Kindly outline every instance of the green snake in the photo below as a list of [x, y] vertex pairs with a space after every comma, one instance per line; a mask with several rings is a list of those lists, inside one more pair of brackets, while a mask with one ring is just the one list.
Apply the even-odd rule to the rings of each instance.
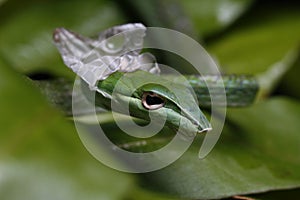
[[[179, 79], [176, 75], [168, 75], [160, 74], [160, 69], [155, 60], [154, 56], [149, 53], [141, 53], [140, 50], [143, 46], [143, 39], [146, 28], [141, 24], [127, 24], [116, 26], [100, 33], [97, 38], [87, 38], [63, 28], [57, 28], [53, 34], [54, 42], [60, 53], [65, 64], [77, 74], [81, 79], [84, 96], [98, 107], [108, 110], [112, 109], [113, 102], [117, 102], [120, 108], [112, 110], [129, 115], [144, 120], [150, 121], [149, 113], [153, 113], [157, 121], [161, 118], [167, 119], [165, 125], [174, 130], [178, 130], [179, 126], [184, 125], [184, 131], [197, 133], [209, 131], [212, 127], [200, 108], [209, 108], [211, 105], [211, 96], [214, 95], [214, 104], [221, 106], [226, 106], [237, 107], [250, 105], [254, 100], [259, 87], [254, 77], [247, 75], [207, 75], [203, 76], [197, 75], [186, 75]], [[50, 98], [56, 104], [60, 105], [67, 112], [71, 113], [71, 99], [72, 83], [62, 79], [53, 81], [41, 81], [37, 83]], [[222, 100], [221, 95], [222, 88], [225, 89], [226, 97], [226, 103]], [[129, 104], [129, 112], [123, 111], [122, 108]], [[194, 102], [198, 105], [197, 108], [191, 106], [190, 102]], [[183, 98], [178, 98], [175, 94], [177, 91]], [[119, 36], [112, 40], [112, 36]], [[140, 83], [146, 80], [145, 85]]]

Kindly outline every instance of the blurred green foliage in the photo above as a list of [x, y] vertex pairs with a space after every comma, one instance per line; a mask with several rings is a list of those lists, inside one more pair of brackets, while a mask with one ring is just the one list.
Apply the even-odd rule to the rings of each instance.
[[[0, 174], [0, 199], [11, 200], [28, 199], [32, 200], [39, 199], [162, 199], [200, 199], [223, 198], [238, 195], [244, 195], [259, 199], [277, 199], [282, 196], [290, 198], [300, 194], [300, 189], [286, 190], [300, 186], [300, 128], [299, 124], [300, 114], [300, 81], [298, 77], [300, 73], [299, 49], [300, 35], [300, 6], [297, 1], [221, 0], [208, 1], [200, 0], [175, 1], [167, 0], [138, 1], [126, 0], [122, 1], [92, 0], [87, 1], [73, 0], [60, 1], [56, 0], [31, 1], [4, 0], [0, 2]], [[220, 140], [213, 151], [203, 161], [197, 158], [200, 137], [184, 156], [170, 166], [158, 171], [141, 175], [131, 175], [115, 171], [101, 164], [90, 155], [81, 143], [71, 120], [65, 118], [61, 112], [49, 104], [46, 99], [25, 75], [37, 73], [46, 73], [59, 77], [74, 78], [73, 73], [65, 67], [52, 43], [52, 31], [57, 27], [65, 27], [85, 35], [93, 35], [102, 30], [115, 25], [130, 22], [141, 22], [149, 26], [160, 26], [181, 31], [200, 41], [222, 67], [222, 71], [228, 73], [248, 73], [257, 75], [261, 84], [261, 94], [256, 104], [247, 108], [229, 109], [226, 124]], [[114, 132], [115, 138], [119, 132]], [[283, 190], [278, 193], [273, 190]]]

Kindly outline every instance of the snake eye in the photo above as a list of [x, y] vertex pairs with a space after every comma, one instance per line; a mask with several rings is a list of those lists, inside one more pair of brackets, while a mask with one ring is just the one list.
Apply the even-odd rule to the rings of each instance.
[[152, 92], [144, 92], [142, 96], [142, 103], [145, 108], [149, 110], [153, 110], [158, 109], [164, 106], [165, 102], [164, 98], [157, 94]]

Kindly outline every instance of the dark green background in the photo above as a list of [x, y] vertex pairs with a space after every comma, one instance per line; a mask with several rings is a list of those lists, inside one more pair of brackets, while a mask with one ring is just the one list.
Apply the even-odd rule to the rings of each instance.
[[[76, 0], [44, 0], [40, 1], [0, 0], [0, 194], [0, 200], [16, 200], [23, 199], [34, 200], [61, 199], [66, 200], [89, 199], [200, 199], [223, 198], [238, 195], [244, 195], [259, 199], [285, 199], [300, 195], [300, 154], [300, 72], [299, 46], [300, 38], [300, 5], [297, 1], [211, 0], [167, 0], [137, 1], [129, 0], [117, 1], [95, 0], [84, 1]], [[90, 155], [81, 143], [71, 120], [65, 118], [61, 111], [51, 106], [41, 92], [23, 75], [44, 74], [72, 79], [74, 75], [62, 62], [60, 57], [52, 42], [52, 31], [57, 27], [65, 27], [87, 36], [91, 36], [111, 26], [130, 22], [141, 22], [148, 26], [156, 26], [174, 29], [182, 32], [199, 41], [217, 61], [224, 73], [247, 73], [256, 75], [261, 86], [257, 101], [253, 106], [246, 108], [233, 108], [229, 109], [225, 128], [214, 150], [203, 161], [197, 158], [199, 144], [197, 143], [180, 159], [165, 169], [147, 174], [135, 175], [121, 173], [104, 166]], [[185, 69], [182, 60], [166, 55], [157, 55], [159, 59], [180, 70]]]

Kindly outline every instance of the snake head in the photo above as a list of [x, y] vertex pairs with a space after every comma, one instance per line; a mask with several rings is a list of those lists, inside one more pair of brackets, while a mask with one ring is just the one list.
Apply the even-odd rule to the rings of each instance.
[[[153, 121], [158, 124], [163, 123], [174, 131], [178, 131], [193, 137], [198, 133], [209, 131], [212, 129], [210, 124], [206, 117], [201, 110], [198, 105], [197, 99], [194, 94], [192, 87], [188, 87], [187, 84], [178, 83], [178, 80], [170, 80], [166, 78], [140, 70], [128, 73], [115, 72], [105, 80], [98, 82], [97, 88], [102, 88], [104, 92], [109, 94], [111, 98], [105, 98], [101, 93], [97, 93], [95, 98], [90, 94], [85, 95], [88, 96], [92, 96], [91, 100], [95, 102], [95, 104], [113, 111], [128, 115], [148, 121]], [[86, 88], [85, 92], [92, 92]]]

